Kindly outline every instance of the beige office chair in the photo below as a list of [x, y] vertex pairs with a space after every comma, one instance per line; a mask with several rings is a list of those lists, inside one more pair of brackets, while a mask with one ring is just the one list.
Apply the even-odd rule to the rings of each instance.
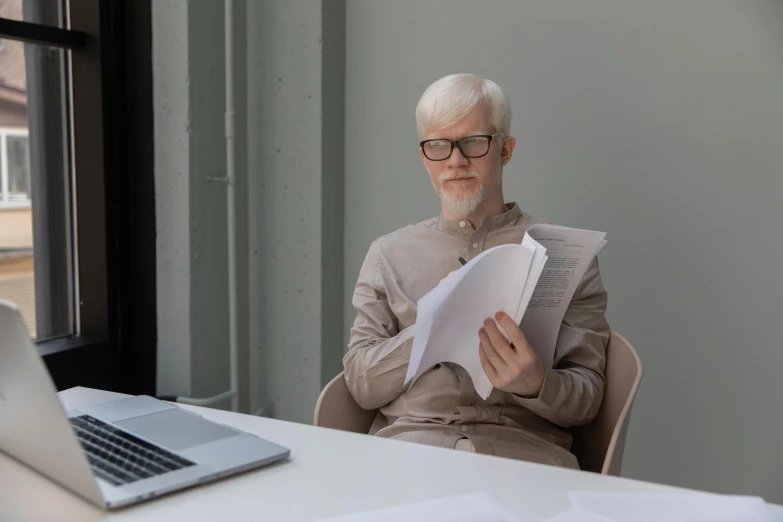
[[[642, 368], [640, 359], [628, 341], [616, 332], [612, 332], [607, 350], [605, 395], [598, 415], [591, 423], [573, 430], [574, 440], [572, 448], [583, 470], [610, 475], [620, 476], [623, 454], [632, 405], [642, 377]], [[377, 412], [365, 410], [358, 405], [348, 390], [341, 372], [322, 391], [315, 407], [314, 425], [324, 427], [367, 434]]]

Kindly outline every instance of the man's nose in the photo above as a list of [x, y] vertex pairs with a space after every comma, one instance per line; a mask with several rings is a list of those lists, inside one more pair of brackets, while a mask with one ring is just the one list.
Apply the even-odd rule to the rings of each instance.
[[459, 148], [455, 146], [450, 157], [446, 161], [448, 166], [454, 168], [460, 168], [465, 167], [469, 164], [469, 160], [464, 156]]

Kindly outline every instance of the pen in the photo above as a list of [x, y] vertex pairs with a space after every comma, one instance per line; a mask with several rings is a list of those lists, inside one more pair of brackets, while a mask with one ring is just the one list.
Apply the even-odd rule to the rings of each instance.
[[459, 260], [462, 265], [465, 265], [467, 263], [463, 257], [459, 257]]

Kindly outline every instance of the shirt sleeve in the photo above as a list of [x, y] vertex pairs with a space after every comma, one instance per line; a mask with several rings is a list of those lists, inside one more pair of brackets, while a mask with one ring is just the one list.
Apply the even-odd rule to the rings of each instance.
[[368, 410], [376, 409], [391, 402], [402, 394], [405, 389], [404, 382], [412, 347], [415, 323], [400, 331], [398, 321], [390, 306], [382, 276], [382, 268], [377, 243], [372, 243], [361, 269], [354, 292], [352, 302], [357, 314], [351, 332], [348, 350], [343, 360], [345, 381], [350, 392], [359, 405]]
[[607, 304], [607, 295], [601, 281], [597, 260], [593, 260], [576, 290], [573, 298], [565, 314], [558, 336], [553, 367], [547, 370], [542, 388], [537, 397], [527, 398], [515, 395], [516, 402], [560, 427], [567, 427], [587, 424], [596, 416], [602, 402], [605, 384], [605, 357], [610, 331], [605, 315]]

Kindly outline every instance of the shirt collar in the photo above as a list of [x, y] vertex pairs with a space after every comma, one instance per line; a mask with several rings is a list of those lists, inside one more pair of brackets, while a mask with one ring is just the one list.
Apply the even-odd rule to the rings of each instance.
[[[485, 217], [480, 226], [489, 228], [506, 225], [518, 219], [522, 214], [520, 207], [516, 202], [505, 203], [506, 210], [504, 213]], [[438, 227], [443, 230], [458, 231], [456, 232], [472, 231], [473, 228], [468, 220], [450, 220], [446, 218], [442, 214], [439, 218]]]

